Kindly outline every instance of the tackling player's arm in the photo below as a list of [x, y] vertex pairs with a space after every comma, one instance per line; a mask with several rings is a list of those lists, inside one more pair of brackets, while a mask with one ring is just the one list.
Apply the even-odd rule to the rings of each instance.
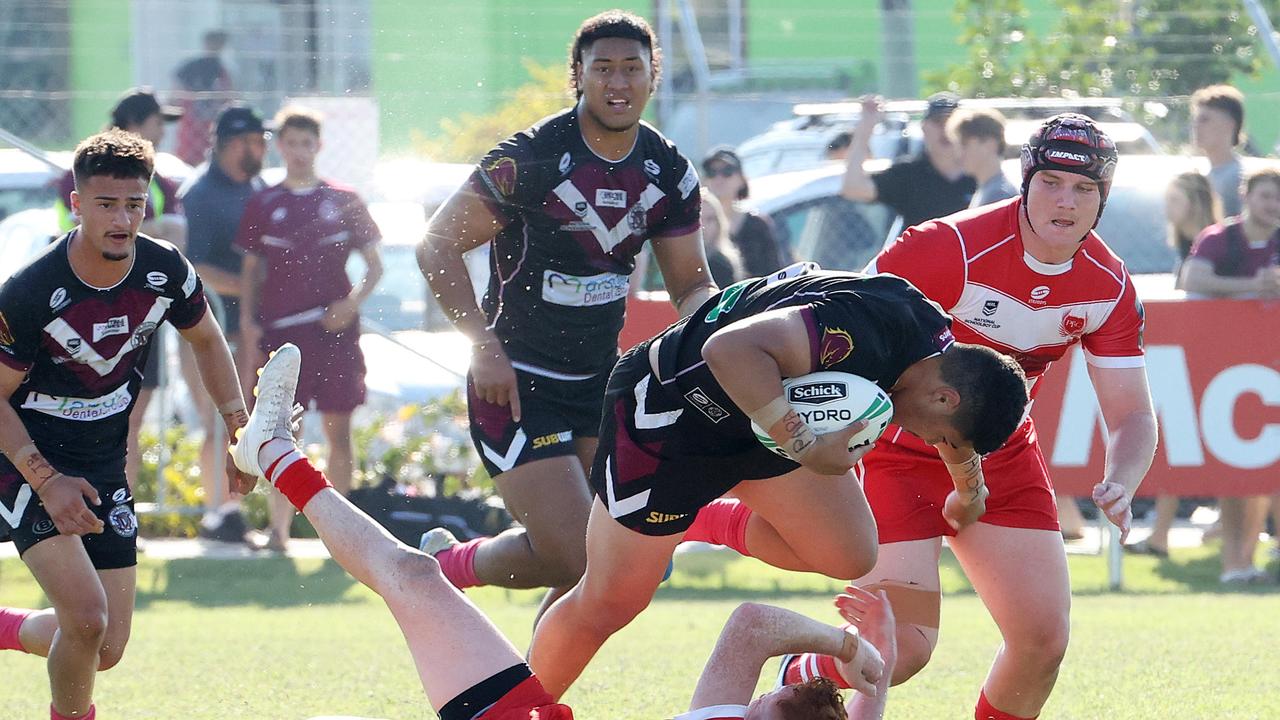
[[725, 625], [700, 677], [690, 704], [691, 710], [723, 705], [745, 705], [751, 701], [762, 667], [770, 658], [785, 654], [809, 652], [834, 656], [857, 670], [849, 680], [857, 691], [872, 695], [876, 693], [876, 684], [884, 671], [884, 664], [876, 648], [859, 635], [855, 628], [841, 629], [782, 608], [754, 603], [744, 603], [734, 611]]
[[470, 275], [463, 260], [463, 253], [492, 241], [505, 224], [475, 192], [466, 185], [452, 195], [429, 221], [426, 234], [416, 251], [419, 266], [439, 304], [456, 329], [467, 337], [472, 345], [471, 376], [477, 393], [484, 401], [511, 407], [512, 417], [518, 422], [520, 418], [520, 403], [514, 370], [501, 344], [476, 302]]
[[[238, 429], [244, 427], [248, 421], [246, 405], [240, 386], [236, 368], [231, 353], [221, 329], [212, 312], [205, 312], [197, 324], [185, 329], [179, 329], [180, 335], [191, 345], [203, 384], [225, 424], [229, 442], [234, 440]], [[232, 490], [243, 494], [252, 490], [255, 479], [236, 470], [233, 463], [227, 462], [227, 468], [229, 483]]]
[[59, 473], [38, 450], [25, 426], [10, 404], [9, 399], [22, 383], [26, 373], [0, 363], [0, 449], [18, 470], [36, 494], [61, 534], [78, 535], [103, 532], [103, 523], [84, 502], [86, 498], [95, 505], [102, 504], [98, 492], [83, 478]]
[[1104, 476], [1091, 492], [1094, 502], [1121, 531], [1122, 541], [1129, 531], [1132, 519], [1131, 501], [1152, 463], [1157, 443], [1157, 423], [1152, 404], [1145, 367], [1129, 368], [1106, 368], [1089, 365], [1088, 370], [1108, 432]]
[[865, 446], [854, 451], [848, 449], [849, 439], [867, 425], [863, 420], [839, 431], [817, 436], [786, 400], [782, 387], [782, 378], [809, 374], [814, 368], [808, 326], [800, 308], [793, 307], [766, 312], [739, 321], [719, 330], [708, 339], [701, 350], [704, 360], [731, 399], [797, 462], [822, 475], [839, 475], [848, 471], [871, 447]]
[[700, 229], [684, 235], [653, 239], [651, 243], [653, 254], [659, 266], [670, 298], [680, 317], [685, 317], [702, 305], [706, 300], [719, 291], [710, 275]]

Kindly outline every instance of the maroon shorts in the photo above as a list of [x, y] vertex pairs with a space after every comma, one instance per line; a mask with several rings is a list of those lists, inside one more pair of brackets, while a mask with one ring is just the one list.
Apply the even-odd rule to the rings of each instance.
[[[887, 442], [899, 429], [892, 424], [875, 449], [864, 458], [864, 489], [877, 523], [880, 544], [956, 535], [941, 515], [945, 500], [955, 486], [936, 451], [902, 431], [898, 442]], [[1058, 530], [1057, 509], [1045, 459], [1037, 441], [1033, 424], [1027, 421], [1001, 449], [983, 458], [983, 474], [990, 493], [980, 522], [999, 526], [1031, 529]]]
[[288, 342], [294, 343], [301, 350], [301, 365], [296, 396], [296, 401], [309, 409], [314, 402], [315, 409], [322, 413], [349, 413], [364, 402], [366, 395], [364, 358], [359, 345], [359, 325], [357, 321], [350, 328], [337, 332], [327, 332], [317, 323], [302, 325], [264, 332], [261, 346], [262, 352], [269, 352]]

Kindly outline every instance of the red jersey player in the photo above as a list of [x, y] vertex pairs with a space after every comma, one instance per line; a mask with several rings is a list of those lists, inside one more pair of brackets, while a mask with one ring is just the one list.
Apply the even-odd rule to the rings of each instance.
[[[1125, 535], [1131, 522], [1130, 502], [1153, 457], [1157, 434], [1142, 350], [1143, 311], [1125, 267], [1092, 230], [1103, 210], [1117, 158], [1114, 143], [1086, 117], [1068, 114], [1047, 120], [1022, 149], [1022, 196], [912, 227], [874, 259], [867, 272], [896, 274], [906, 278], [953, 316], [957, 341], [983, 344], [1015, 357], [1026, 372], [1033, 399], [1038, 378], [1076, 343], [1081, 343], [1108, 431], [1106, 472], [1092, 492], [1094, 502]], [[865, 461], [865, 490], [877, 522], [880, 545], [876, 567], [856, 584], [887, 592], [897, 618], [898, 659], [891, 678], [896, 685], [911, 677], [926, 665], [938, 639], [941, 594], [937, 566], [943, 535], [997, 624], [1004, 640], [978, 699], [974, 715], [981, 720], [1036, 718], [1053, 687], [1069, 636], [1069, 582], [1051, 482], [1030, 416], [1003, 447], [966, 467], [947, 465], [934, 448], [892, 424]], [[715, 529], [731, 516], [749, 532], [764, 522], [733, 506], [718, 505], [704, 510], [685, 538], [720, 541]]]

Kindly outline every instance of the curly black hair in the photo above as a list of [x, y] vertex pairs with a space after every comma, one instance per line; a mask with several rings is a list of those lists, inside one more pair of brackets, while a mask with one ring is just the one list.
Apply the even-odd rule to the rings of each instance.
[[608, 38], [620, 38], [638, 41], [650, 53], [652, 74], [652, 87], [656, 89], [661, 76], [661, 66], [662, 54], [653, 29], [645, 19], [635, 14], [620, 10], [608, 10], [585, 20], [578, 29], [569, 47], [569, 86], [576, 98], [580, 98], [582, 94], [578, 69], [582, 62], [584, 53], [597, 40]]
[[942, 355], [941, 374], [943, 380], [960, 394], [960, 405], [950, 421], [964, 437], [971, 442], [975, 451], [980, 454], [990, 453], [1002, 446], [1019, 426], [1029, 400], [1025, 374], [1015, 359], [984, 346], [956, 343]]
[[150, 142], [136, 134], [119, 129], [113, 128], [86, 138], [75, 149], [73, 164], [73, 175], [78, 188], [91, 177], [104, 175], [119, 179], [140, 178], [149, 182], [154, 171], [154, 149]]

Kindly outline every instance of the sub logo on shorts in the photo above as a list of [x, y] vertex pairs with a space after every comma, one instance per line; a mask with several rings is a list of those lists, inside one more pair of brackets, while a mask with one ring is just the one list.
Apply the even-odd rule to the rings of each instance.
[[729, 412], [715, 402], [699, 387], [696, 387], [685, 394], [685, 398], [697, 409], [714, 423], [718, 423], [729, 416]]
[[117, 505], [108, 514], [108, 522], [116, 534], [124, 538], [133, 538], [137, 533], [138, 528], [136, 517], [131, 509], [126, 505]]
[[56, 527], [52, 520], [48, 519], [42, 519], [32, 524], [32, 533], [35, 535], [46, 535], [55, 531]]
[[125, 502], [129, 499], [129, 492], [127, 488], [120, 488], [113, 492], [112, 501], [118, 504]]

